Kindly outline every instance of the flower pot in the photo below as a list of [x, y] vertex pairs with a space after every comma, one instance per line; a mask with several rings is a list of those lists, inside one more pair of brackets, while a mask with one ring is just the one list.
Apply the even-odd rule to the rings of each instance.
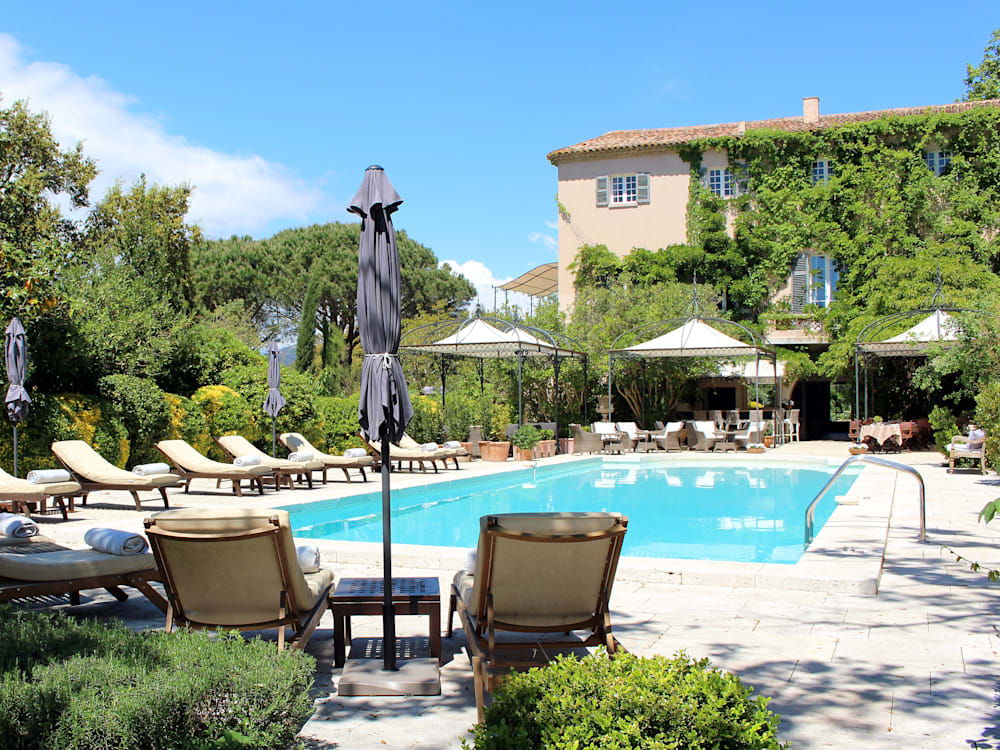
[[765, 447], [769, 448], [773, 446], [773, 442], [774, 438], [772, 435], [767, 435], [763, 437], [763, 442]]
[[460, 442], [463, 448], [469, 456], [471, 458], [473, 455], [473, 442], [461, 441]]
[[537, 445], [532, 448], [520, 448], [516, 446], [513, 447], [513, 459], [522, 461], [529, 460], [537, 457], [534, 454], [538, 446]]
[[541, 440], [537, 446], [541, 457], [551, 457], [555, 455], [556, 442], [554, 438], [550, 440]]
[[571, 455], [574, 451], [574, 438], [560, 438], [558, 442], [559, 448], [559, 453], [563, 455]]
[[762, 454], [766, 451], [764, 447], [748, 447], [746, 452], [752, 454]]
[[852, 455], [861, 455], [867, 453], [867, 447], [863, 445], [852, 445], [849, 449], [849, 453]]
[[510, 448], [510, 441], [483, 441], [479, 443], [482, 461], [505, 462], [507, 459]]

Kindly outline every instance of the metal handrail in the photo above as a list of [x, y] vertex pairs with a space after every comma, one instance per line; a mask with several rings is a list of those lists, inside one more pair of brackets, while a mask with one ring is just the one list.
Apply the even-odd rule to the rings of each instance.
[[814, 537], [814, 521], [815, 509], [818, 503], [826, 494], [849, 464], [857, 462], [865, 462], [913, 475], [918, 480], [919, 490], [920, 531], [919, 538], [921, 542], [926, 541], [925, 487], [922, 477], [916, 470], [909, 466], [868, 455], [854, 455], [845, 460], [815, 497], [805, 511], [805, 537], [804, 546], [808, 547]]

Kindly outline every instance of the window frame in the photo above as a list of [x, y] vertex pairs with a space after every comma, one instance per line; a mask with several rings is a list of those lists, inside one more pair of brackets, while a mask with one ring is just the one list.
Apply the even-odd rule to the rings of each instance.
[[[617, 173], [598, 176], [596, 180], [596, 207], [601, 208], [627, 208], [650, 204], [650, 173], [638, 171], [626, 173]], [[616, 183], [620, 186], [620, 190], [616, 192]]]
[[925, 164], [930, 171], [936, 176], [940, 177], [949, 166], [953, 157], [953, 152], [939, 149], [935, 151], [928, 151], [924, 153]]
[[834, 173], [833, 161], [825, 157], [824, 159], [816, 159], [811, 162], [810, 169], [810, 174], [813, 185], [821, 184], [828, 184]]
[[[718, 198], [727, 199], [734, 198], [738, 196], [737, 184], [732, 171], [727, 167], [721, 168], [710, 168], [707, 172], [707, 186], [710, 192]], [[713, 188], [713, 176], [718, 174], [719, 188], [719, 193]]]

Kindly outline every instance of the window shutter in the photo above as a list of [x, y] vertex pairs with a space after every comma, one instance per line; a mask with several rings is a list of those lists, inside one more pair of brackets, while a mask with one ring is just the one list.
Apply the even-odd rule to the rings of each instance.
[[609, 198], [608, 184], [609, 178], [606, 176], [601, 176], [596, 178], [596, 206], [601, 207], [608, 206], [608, 196]]
[[809, 262], [809, 256], [805, 253], [801, 253], [796, 256], [792, 271], [792, 281], [791, 310], [794, 312], [801, 312], [808, 301], [808, 288], [810, 279]]
[[637, 173], [637, 204], [650, 204], [649, 173]]
[[699, 169], [699, 179], [703, 187], [709, 187], [708, 178], [708, 169], [703, 167]]

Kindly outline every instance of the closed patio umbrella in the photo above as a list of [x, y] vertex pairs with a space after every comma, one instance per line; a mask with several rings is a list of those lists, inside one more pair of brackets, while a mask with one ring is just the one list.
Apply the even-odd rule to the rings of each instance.
[[362, 221], [359, 249], [359, 265], [357, 295], [357, 314], [361, 341], [365, 354], [362, 367], [359, 412], [359, 423], [367, 438], [381, 440], [382, 511], [383, 515], [383, 584], [384, 666], [386, 670], [396, 670], [395, 633], [392, 600], [389, 443], [400, 439], [413, 414], [405, 379], [397, 354], [401, 335], [401, 317], [400, 304], [401, 286], [399, 258], [391, 216], [402, 202], [380, 166], [371, 166], [366, 170], [362, 184], [348, 210], [359, 215]]
[[263, 407], [264, 412], [272, 417], [272, 456], [276, 456], [276, 418], [278, 414], [285, 405], [286, 401], [280, 392], [280, 350], [276, 341], [272, 340], [268, 347], [268, 392]]
[[22, 323], [15, 317], [5, 330], [5, 362], [9, 385], [5, 400], [8, 417], [13, 424], [13, 476], [18, 477], [18, 423], [26, 418], [31, 400], [27, 392], [23, 386], [26, 374], [26, 335]]

